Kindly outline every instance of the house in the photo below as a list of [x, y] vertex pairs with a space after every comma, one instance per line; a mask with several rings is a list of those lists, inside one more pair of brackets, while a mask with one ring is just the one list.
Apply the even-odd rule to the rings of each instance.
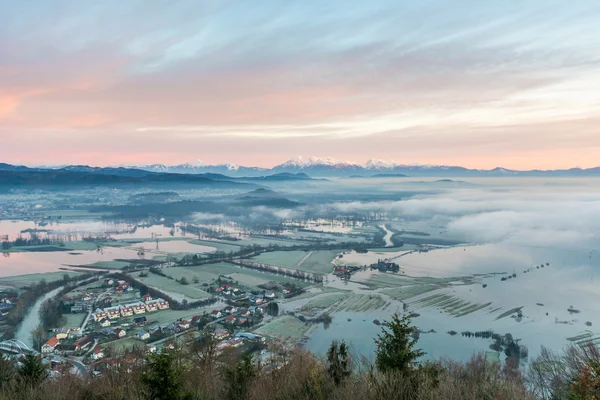
[[56, 337], [54, 337], [50, 339], [43, 345], [42, 344], [41, 351], [43, 354], [47, 354], [52, 353], [60, 342]]
[[234, 306], [226, 306], [224, 309], [224, 311], [228, 314], [232, 314], [236, 312], [237, 312], [237, 308]]
[[229, 290], [232, 289], [232, 285], [230, 284], [225, 284], [224, 286], [225, 290]]
[[267, 292], [263, 295], [266, 297], [270, 299], [274, 299], [275, 297], [275, 293], [273, 292]]
[[113, 332], [118, 338], [122, 338], [126, 336], [126, 331], [122, 329], [118, 328], [116, 328]]
[[246, 317], [250, 315], [251, 313], [248, 308], [243, 308], [238, 311], [240, 311], [240, 315]]
[[107, 318], [103, 318], [99, 321], [100, 326], [105, 327], [110, 327], [111, 323], [109, 319]]
[[143, 302], [147, 302], [152, 300], [152, 296], [148, 294], [146, 294], [141, 297]]
[[219, 293], [223, 291], [224, 289], [221, 287], [219, 287], [214, 290], [218, 293]]
[[239, 338], [249, 340], [255, 340], [260, 338], [260, 336], [251, 333], [245, 332], [239, 332], [234, 336], [237, 338]]
[[248, 319], [244, 317], [240, 318], [239, 318], [237, 322], [238, 322], [239, 325], [243, 325], [247, 323]]
[[102, 348], [101, 349], [100, 345], [96, 345], [92, 353], [91, 358], [94, 360], [98, 360], [104, 357], [104, 354]]
[[230, 336], [230, 332], [224, 329], [216, 329], [213, 333], [213, 337], [218, 340], [222, 340]]
[[74, 342], [73, 345], [75, 346], [75, 350], [78, 351], [84, 349], [90, 345], [94, 342], [94, 338], [91, 336], [87, 335]]
[[147, 322], [147, 318], [144, 316], [140, 317], [138, 317], [133, 319], [133, 323], [136, 325], [141, 326], [146, 324]]
[[283, 294], [286, 295], [290, 293], [291, 293], [291, 289], [289, 288], [284, 288], [283, 290]]
[[56, 331], [56, 338], [60, 340], [62, 340], [67, 338], [70, 331], [70, 329], [66, 328], [61, 328]]
[[244, 341], [240, 338], [235, 338], [228, 341], [228, 342], [231, 347], [236, 347], [240, 346], [243, 342]]
[[236, 317], [232, 315], [228, 315], [225, 319], [227, 323], [235, 323], [236, 319]]
[[263, 311], [264, 310], [260, 307], [256, 306], [250, 306], [249, 309], [250, 313], [254, 314], [258, 313], [262, 313]]
[[150, 333], [144, 330], [139, 330], [137, 333], [137, 337], [141, 340], [148, 340], [150, 337]]
[[120, 314], [122, 317], [126, 317], [133, 316], [134, 312], [132, 307], [131, 305], [128, 305], [124, 306], [119, 306], [118, 305]]
[[190, 327], [190, 322], [187, 320], [181, 320], [178, 325], [182, 329], [189, 329]]
[[71, 313], [80, 313], [84, 312], [87, 308], [87, 304], [83, 302], [75, 302], [71, 307], [70, 309]]
[[59, 353], [64, 355], [68, 355], [76, 352], [78, 349], [75, 345], [71, 344], [63, 344], [61, 343], [56, 346], [54, 351], [55, 353]]
[[159, 310], [164, 310], [169, 308], [169, 303], [165, 300], [161, 298], [157, 298], [159, 299], [150, 300], [145, 303], [146, 310], [149, 312]]
[[198, 315], [194, 315], [196, 316], [193, 316], [190, 323], [192, 326], [196, 326], [202, 318], [202, 317]]
[[108, 307], [103, 310], [106, 314], [107, 317], [112, 320], [112, 319], [116, 319], [121, 317], [121, 313], [120, 306], [111, 306], [113, 307]]
[[210, 315], [214, 318], [218, 318], [222, 317], [222, 313], [218, 310], [213, 310]]
[[141, 302], [137, 302], [139, 303], [134, 303], [124, 306], [132, 310], [134, 314], [141, 314], [146, 312], [146, 307], [145, 303]]
[[104, 280], [104, 282], [106, 285], [110, 285], [110, 286], [114, 285], [114, 280], [109, 278], [108, 278]]

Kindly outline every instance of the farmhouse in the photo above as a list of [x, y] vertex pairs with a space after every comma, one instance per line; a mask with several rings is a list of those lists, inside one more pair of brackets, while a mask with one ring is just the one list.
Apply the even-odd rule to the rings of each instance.
[[42, 353], [47, 354], [52, 353], [60, 342], [56, 337], [50, 338], [47, 342], [42, 345], [41, 350]]
[[92, 336], [84, 336], [72, 344], [76, 347], [75, 348], [76, 351], [84, 349], [93, 343], [94, 339]]
[[232, 315], [229, 315], [225, 318], [226, 322], [231, 323], [235, 323], [236, 319], [236, 317]]
[[139, 326], [144, 325], [147, 323], [147, 318], [144, 316], [140, 317], [138, 317], [133, 319], [133, 322], [134, 324]]
[[147, 302], [152, 300], [152, 299], [151, 295], [147, 294], [146, 294], [141, 297], [143, 302]]
[[100, 326], [105, 327], [110, 327], [111, 323], [109, 319], [107, 318], [102, 318], [102, 319], [98, 321]]
[[213, 310], [210, 315], [214, 318], [220, 318], [222, 315], [222, 313], [218, 310]]

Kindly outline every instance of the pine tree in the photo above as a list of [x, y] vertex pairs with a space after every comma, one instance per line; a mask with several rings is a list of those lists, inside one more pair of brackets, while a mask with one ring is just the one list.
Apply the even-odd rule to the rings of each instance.
[[391, 321], [382, 330], [375, 341], [377, 346], [376, 353], [376, 367], [381, 372], [397, 371], [402, 372], [410, 372], [415, 366], [417, 359], [425, 354], [420, 350], [413, 349], [417, 341], [412, 335], [415, 328], [410, 326], [411, 318], [406, 314], [400, 319], [397, 314], [394, 314]]
[[337, 341], [333, 341], [327, 353], [328, 367], [328, 373], [334, 381], [336, 385], [339, 385], [345, 378], [351, 374], [349, 362], [348, 349], [344, 341], [343, 341], [338, 345]]

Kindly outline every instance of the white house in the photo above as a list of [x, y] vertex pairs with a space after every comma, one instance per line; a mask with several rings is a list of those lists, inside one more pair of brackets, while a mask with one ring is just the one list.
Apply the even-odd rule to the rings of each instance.
[[138, 338], [141, 340], [148, 340], [150, 337], [150, 333], [144, 330], [139, 330], [137, 333]]

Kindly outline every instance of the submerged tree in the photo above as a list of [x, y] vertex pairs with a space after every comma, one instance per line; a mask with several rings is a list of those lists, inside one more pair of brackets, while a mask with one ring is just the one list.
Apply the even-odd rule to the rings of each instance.
[[417, 341], [412, 335], [415, 328], [410, 325], [411, 320], [410, 316], [405, 315], [401, 318], [394, 314], [391, 321], [382, 330], [375, 341], [377, 346], [376, 353], [376, 367], [381, 372], [388, 372], [392, 371], [405, 372], [409, 372], [414, 368], [418, 358], [426, 354], [420, 350], [415, 350], [414, 347]]

